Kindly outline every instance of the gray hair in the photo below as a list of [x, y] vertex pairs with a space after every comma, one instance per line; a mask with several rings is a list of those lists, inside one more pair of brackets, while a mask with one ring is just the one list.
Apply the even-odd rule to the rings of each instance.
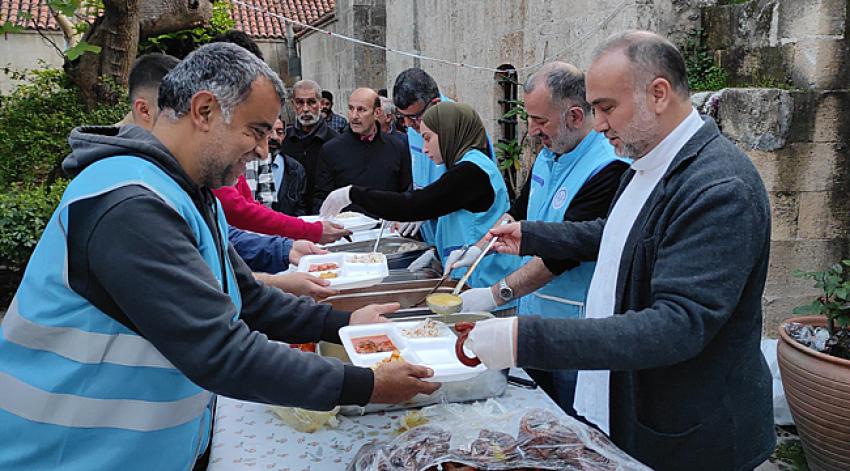
[[599, 47], [594, 51], [593, 61], [610, 52], [622, 50], [633, 66], [635, 84], [639, 87], [644, 87], [657, 78], [663, 78], [667, 80], [675, 92], [684, 97], [688, 96], [689, 90], [686, 67], [684, 59], [677, 47], [668, 40], [652, 32], [636, 30], [631, 30], [612, 35]]
[[384, 114], [388, 116], [393, 116], [396, 112], [396, 108], [392, 101], [388, 97], [379, 97], [381, 105], [381, 108]]
[[317, 99], [322, 99], [322, 88], [317, 82], [307, 79], [297, 81], [292, 87], [293, 93], [294, 96], [294, 91], [298, 89], [309, 89], [315, 91]]
[[225, 122], [230, 123], [234, 109], [246, 100], [251, 90], [252, 84], [259, 78], [265, 78], [271, 82], [282, 103], [286, 96], [284, 85], [278, 75], [263, 61], [242, 47], [229, 43], [212, 43], [203, 46], [191, 53], [164, 77], [159, 89], [158, 105], [163, 116], [175, 121], [189, 112], [192, 98], [199, 91], [206, 90], [212, 93], [219, 103]]
[[564, 62], [552, 62], [546, 64], [528, 78], [523, 88], [525, 93], [531, 93], [539, 82], [544, 82], [550, 92], [552, 101], [565, 109], [570, 103], [583, 109], [587, 115], [592, 110], [586, 99], [586, 90], [584, 73], [576, 67]]

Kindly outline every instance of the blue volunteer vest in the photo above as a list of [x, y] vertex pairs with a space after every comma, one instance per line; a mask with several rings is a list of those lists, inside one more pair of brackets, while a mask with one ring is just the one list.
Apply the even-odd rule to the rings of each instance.
[[[572, 200], [587, 180], [600, 170], [618, 158], [605, 136], [592, 130], [576, 148], [555, 160], [556, 155], [546, 147], [539, 153], [532, 170], [527, 216], [528, 221], [562, 222], [566, 211]], [[595, 262], [585, 262], [561, 274], [536, 291], [519, 299], [518, 315], [537, 315], [545, 317], [575, 318], [584, 316], [584, 307], [589, 286], [595, 267]], [[530, 257], [523, 257], [523, 265], [532, 259]]]
[[[226, 255], [223, 271], [212, 232], [186, 192], [161, 169], [138, 157], [122, 156], [103, 159], [84, 169], [69, 185], [37, 245], [0, 330], [0, 469], [31, 470], [188, 470], [209, 445], [211, 415], [216, 396], [194, 384], [145, 339], [101, 311], [71, 289], [67, 280], [67, 246], [68, 208], [73, 202], [96, 196], [123, 186], [140, 185], [153, 191], [183, 217], [195, 235], [199, 251], [221, 285], [221, 275], [224, 270], [232, 301], [239, 311], [242, 303], [234, 274]], [[219, 240], [227, 241], [227, 224], [219, 206]], [[169, 315], [164, 311], [150, 315]]]
[[[509, 208], [509, 201], [504, 181], [495, 163], [479, 150], [469, 150], [458, 162], [470, 162], [478, 166], [487, 173], [494, 191], [494, 202], [487, 211], [476, 213], [465, 210], [459, 210], [438, 218], [436, 228], [436, 245], [439, 256], [444, 261], [451, 251], [461, 248], [465, 245], [472, 245], [482, 238], [485, 234]], [[512, 256], [503, 254], [493, 254], [485, 257], [469, 279], [468, 284], [473, 287], [488, 287], [510, 272]], [[451, 277], [458, 280], [465, 274], [468, 266], [452, 270]]]
[[[411, 158], [411, 166], [413, 189], [420, 189], [426, 187], [436, 181], [445, 173], [446, 169], [444, 164], [436, 165], [424, 152], [424, 140], [420, 133], [411, 127], [407, 127], [407, 133], [408, 141]], [[424, 241], [432, 245], [436, 244], [435, 240], [436, 221], [431, 220], [424, 221], [420, 228], [420, 233]], [[496, 152], [488, 133], [487, 138], [491, 152], [490, 157], [493, 162], [498, 162], [495, 153]], [[440, 95], [441, 101], [448, 102], [455, 102], [441, 94]]]

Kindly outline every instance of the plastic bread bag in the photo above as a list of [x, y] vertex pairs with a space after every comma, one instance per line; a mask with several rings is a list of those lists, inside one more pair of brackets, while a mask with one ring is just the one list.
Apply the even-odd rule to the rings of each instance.
[[368, 444], [361, 448], [348, 469], [352, 471], [450, 470], [454, 469], [501, 470], [524, 468], [552, 470], [595, 470], [603, 471], [650, 470], [620, 450], [603, 434], [567, 416], [540, 408], [506, 411], [496, 400], [473, 404], [441, 404], [422, 409], [419, 413], [425, 418], [415, 422], [424, 424], [415, 427], [388, 442]]
[[338, 406], [329, 411], [315, 411], [292, 407], [276, 406], [270, 406], [272, 410], [283, 422], [297, 431], [307, 433], [312, 433], [318, 430], [324, 426], [331, 428], [335, 428], [340, 424], [336, 416], [341, 408]]

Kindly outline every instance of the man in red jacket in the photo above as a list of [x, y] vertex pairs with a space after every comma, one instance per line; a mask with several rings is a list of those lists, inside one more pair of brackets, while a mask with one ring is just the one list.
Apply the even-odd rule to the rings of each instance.
[[352, 233], [339, 225], [324, 221], [310, 223], [295, 217], [278, 212], [259, 203], [253, 197], [243, 175], [235, 186], [225, 186], [212, 191], [216, 197], [221, 201], [228, 223], [238, 228], [264, 234], [278, 235], [295, 239], [304, 239], [320, 243], [331, 243]]

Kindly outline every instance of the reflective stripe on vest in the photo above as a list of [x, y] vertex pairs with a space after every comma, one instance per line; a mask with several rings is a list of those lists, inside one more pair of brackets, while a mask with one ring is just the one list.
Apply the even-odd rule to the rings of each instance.
[[120, 399], [95, 399], [75, 395], [51, 393], [31, 386], [5, 373], [0, 372], [0, 409], [35, 422], [71, 427], [98, 428], [116, 428], [146, 432], [171, 428], [197, 419], [204, 411], [210, 401], [211, 393], [205, 391], [178, 401], [162, 402]]
[[69, 204], [130, 185], [143, 186], [182, 217], [194, 236], [198, 251], [221, 286], [227, 283], [237, 318], [241, 309], [241, 298], [234, 273], [226, 254], [222, 261], [215, 239], [227, 241], [227, 224], [217, 200], [218, 224], [211, 227], [192, 199], [176, 181], [152, 163], [133, 156], [114, 156], [91, 164], [68, 185], [59, 206], [45, 228], [0, 331], [0, 435], [0, 468], [53, 469], [58, 465], [64, 469], [187, 469], [207, 446], [213, 394], [202, 389], [171, 364], [151, 343], [90, 303], [68, 285], [67, 229], [69, 225]]
[[21, 316], [18, 310], [17, 298], [15, 296], [7, 312], [2, 331], [6, 340], [28, 348], [47, 351], [81, 363], [109, 363], [127, 366], [136, 366], [173, 369], [174, 367], [150, 342], [136, 335], [118, 334], [105, 334], [85, 331], [70, 327], [56, 327], [34, 323]]

